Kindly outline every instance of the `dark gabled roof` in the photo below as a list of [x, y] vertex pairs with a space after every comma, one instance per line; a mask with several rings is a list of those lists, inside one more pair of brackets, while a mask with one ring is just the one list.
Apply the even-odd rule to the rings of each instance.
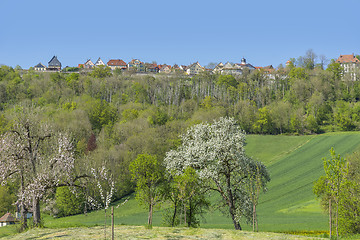
[[60, 62], [57, 58], [56, 56], [52, 56], [54, 57], [48, 62], [48, 66], [51, 67], [61, 67], [61, 63]]
[[34, 67], [37, 68], [46, 68], [46, 66], [45, 66], [41, 63], [38, 64]]

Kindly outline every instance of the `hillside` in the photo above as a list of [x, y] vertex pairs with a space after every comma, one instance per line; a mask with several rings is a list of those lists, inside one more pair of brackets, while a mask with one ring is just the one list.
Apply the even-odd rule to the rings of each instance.
[[[343, 156], [356, 150], [360, 145], [360, 133], [330, 133], [321, 135], [305, 136], [274, 136], [248, 135], [247, 140], [246, 152], [251, 156], [264, 162], [268, 167], [272, 179], [268, 187], [268, 192], [262, 195], [258, 209], [260, 231], [296, 231], [327, 230], [327, 216], [322, 211], [312, 192], [313, 182], [323, 173], [322, 158], [330, 156], [329, 149], [333, 146], [337, 152]], [[85, 226], [103, 225], [104, 211], [97, 211], [88, 214], [87, 216], [79, 215], [63, 218], [55, 219], [49, 216], [45, 216], [45, 226], [51, 228]], [[115, 223], [129, 225], [145, 225], [147, 218], [147, 211], [139, 206], [132, 195], [126, 205], [115, 208]], [[230, 219], [223, 215], [217, 210], [211, 210], [205, 214], [201, 224], [201, 228], [215, 228], [232, 229], [233, 226]], [[162, 225], [162, 210], [155, 210], [154, 225]], [[251, 230], [250, 226], [243, 223], [244, 230]], [[212, 198], [216, 202], [216, 195]], [[4, 230], [0, 228], [0, 235]], [[108, 225], [111, 219], [108, 218]]]
[[[268, 166], [272, 179], [268, 187], [268, 192], [261, 196], [258, 212], [260, 217], [259, 224], [260, 231], [316, 230], [327, 230], [327, 219], [326, 214], [323, 214], [312, 192], [313, 182], [323, 173], [322, 158], [330, 156], [329, 151], [331, 147], [335, 148], [336, 152], [342, 155], [355, 151], [360, 145], [360, 133], [332, 133], [328, 134], [311, 136], [272, 136], [250, 135], [247, 139], [247, 151], [249, 155], [264, 162]], [[141, 225], [146, 223], [146, 210], [138, 206], [136, 202], [132, 197], [129, 202], [123, 207], [116, 208], [116, 224], [128, 224]], [[48, 227], [65, 224], [68, 220], [70, 226], [72, 221], [83, 224], [102, 224], [103, 213], [91, 213], [92, 217], [83, 217], [82, 215], [54, 220], [46, 219], [46, 224]], [[201, 222], [201, 227], [210, 228], [233, 228], [231, 220], [217, 211], [210, 211], [204, 216], [206, 220]], [[161, 215], [159, 211], [155, 212], [154, 221], [156, 225], [161, 224]], [[245, 229], [251, 229], [244, 224]]]
[[[336, 153], [344, 156], [356, 150], [360, 144], [360, 134], [356, 133], [334, 133], [315, 136], [288, 137], [270, 136], [254, 136], [249, 138], [249, 154], [251, 154], [251, 146], [253, 141], [255, 142], [263, 138], [262, 142], [270, 144], [262, 149], [271, 149], [274, 147], [288, 146], [292, 144], [292, 148], [287, 148], [288, 152], [281, 156], [281, 151], [277, 151], [280, 154], [271, 156], [267, 159], [260, 159], [263, 155], [262, 151], [253, 152], [253, 156], [259, 156], [259, 159], [267, 163], [272, 179], [268, 187], [268, 192], [262, 196], [259, 208], [260, 221], [262, 230], [271, 231], [294, 230], [326, 230], [328, 221], [326, 215], [322, 211], [312, 192], [313, 182], [319, 178], [323, 173], [322, 157], [330, 157], [329, 148], [334, 147]], [[298, 137], [298, 145], [291, 143]]]

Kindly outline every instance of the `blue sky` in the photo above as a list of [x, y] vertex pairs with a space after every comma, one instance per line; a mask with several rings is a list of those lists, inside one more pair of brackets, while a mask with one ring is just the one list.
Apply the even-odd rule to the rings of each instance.
[[259, 66], [284, 64], [289, 58], [301, 56], [309, 49], [313, 49], [316, 54], [325, 56], [330, 59], [336, 58], [341, 54], [360, 53], [360, 0], [335, 1], [331, 0], [259, 1], [226, 0], [220, 1], [185, 0], [179, 1], [130, 1], [112, 0], [94, 1], [72, 0], [53, 1], [37, 0], [33, 1], [23, 0], [0, 0], [0, 64], [28, 68], [40, 62], [46, 65], [53, 55], [57, 55], [63, 66], [76, 66], [90, 58], [94, 63], [99, 56], [106, 62], [110, 59], [122, 59], [127, 62], [134, 58], [149, 62], [186, 65], [198, 61], [203, 65], [213, 62], [239, 62], [244, 56], [250, 64]]

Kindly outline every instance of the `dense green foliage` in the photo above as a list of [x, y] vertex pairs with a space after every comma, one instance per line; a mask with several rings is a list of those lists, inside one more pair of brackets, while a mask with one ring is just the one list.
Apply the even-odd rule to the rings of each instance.
[[135, 160], [129, 166], [132, 178], [136, 183], [136, 196], [140, 203], [149, 209], [148, 224], [151, 228], [152, 224], [152, 218], [154, 210], [155, 205], [157, 205], [161, 199], [161, 189], [163, 174], [162, 168], [155, 156], [150, 155], [146, 154], [139, 154]]
[[360, 233], [360, 220], [359, 216], [360, 212], [359, 203], [360, 196], [359, 177], [359, 153], [354, 153], [349, 156], [350, 162], [336, 154], [332, 148], [331, 151], [331, 159], [324, 158], [324, 165], [325, 175], [320, 177], [315, 183], [314, 188], [314, 193], [321, 198], [321, 204], [325, 211], [329, 212], [329, 222], [330, 232], [334, 231], [338, 237], [339, 235], [354, 234]]
[[9, 185], [4, 185], [6, 186], [0, 186], [0, 216], [2, 216], [6, 213], [8, 212], [12, 212], [15, 210], [15, 206], [13, 204], [16, 200], [16, 193], [15, 189], [12, 189], [7, 186]]
[[55, 197], [56, 201], [56, 206], [58, 210], [57, 217], [61, 217], [73, 215], [78, 214], [84, 212], [84, 208], [85, 200], [84, 194], [81, 192], [74, 193], [68, 188], [70, 187], [60, 187], [56, 189], [56, 193]]
[[[143, 75], [111, 73], [108, 68], [100, 68], [93, 72], [45, 73], [15, 69], [5, 66], [0, 66], [0, 133], [6, 132], [12, 124], [11, 115], [22, 108], [35, 108], [43, 113], [43, 118], [51, 121], [58, 130], [71, 132], [76, 149], [77, 158], [81, 161], [83, 166], [101, 167], [104, 163], [115, 177], [115, 200], [134, 191], [135, 186], [131, 179], [129, 164], [140, 154], [145, 153], [155, 155], [161, 164], [166, 152], [177, 148], [181, 143], [179, 136], [188, 127], [204, 121], [210, 121], [227, 116], [234, 117], [242, 128], [248, 133], [263, 134], [307, 134], [336, 131], [351, 131], [360, 129], [360, 82], [352, 79], [344, 73], [340, 65], [332, 61], [324, 71], [324, 66], [317, 66], [313, 60], [314, 54], [310, 52], [285, 68], [280, 67], [270, 74], [263, 71], [245, 72], [240, 76], [213, 75], [206, 73], [191, 77], [177, 74], [169, 75]], [[264, 157], [260, 160], [266, 162], [268, 153], [263, 153]], [[275, 164], [280, 170], [272, 169], [277, 173], [284, 168]]]

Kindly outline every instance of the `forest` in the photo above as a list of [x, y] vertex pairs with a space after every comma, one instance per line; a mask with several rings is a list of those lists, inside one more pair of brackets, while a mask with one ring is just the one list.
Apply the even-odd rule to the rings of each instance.
[[[69, 139], [73, 144], [73, 157], [79, 164], [73, 167], [78, 173], [86, 169], [110, 169], [113, 182], [113, 195], [111, 201], [119, 199], [135, 191], [139, 186], [134, 180], [140, 179], [136, 174], [136, 159], [144, 158], [155, 164], [165, 165], [170, 152], [182, 147], [187, 129], [202, 123], [210, 123], [219, 119], [233, 119], [237, 127], [249, 134], [271, 134], [302, 135], [338, 131], [355, 131], [360, 129], [360, 73], [354, 80], [350, 74], [345, 74], [341, 65], [333, 60], [326, 67], [322, 64], [316, 64], [311, 56], [305, 56], [291, 61], [287, 67], [280, 66], [270, 74], [262, 70], [246, 71], [240, 76], [210, 74], [207, 71], [193, 77], [176, 73], [172, 74], [138, 75], [131, 72], [112, 71], [105, 67], [96, 67], [93, 72], [79, 73], [63, 72], [44, 73], [5, 66], [0, 66], [0, 135], [4, 134], [11, 130], [19, 117], [29, 113], [31, 123], [47, 124], [52, 133], [68, 133], [61, 144]], [[74, 196], [65, 186], [52, 192], [46, 201], [42, 201], [42, 211], [53, 215], [62, 216], [83, 212], [82, 195]], [[17, 200], [17, 192], [21, 184], [19, 179], [6, 184], [0, 188], [0, 197], [3, 203], [0, 207], [0, 215], [15, 208], [10, 204]], [[78, 202], [76, 207], [70, 211], [60, 199], [74, 197], [73, 202]], [[262, 165], [254, 162], [253, 169], [263, 169], [261, 177], [264, 184], [270, 179]], [[195, 201], [200, 206], [199, 211], [209, 203], [201, 197]], [[89, 195], [96, 192], [97, 184], [90, 184], [86, 190]], [[190, 168], [184, 176], [191, 180], [192, 173]], [[178, 178], [179, 184], [186, 180]], [[159, 178], [164, 177], [164, 168]]]

